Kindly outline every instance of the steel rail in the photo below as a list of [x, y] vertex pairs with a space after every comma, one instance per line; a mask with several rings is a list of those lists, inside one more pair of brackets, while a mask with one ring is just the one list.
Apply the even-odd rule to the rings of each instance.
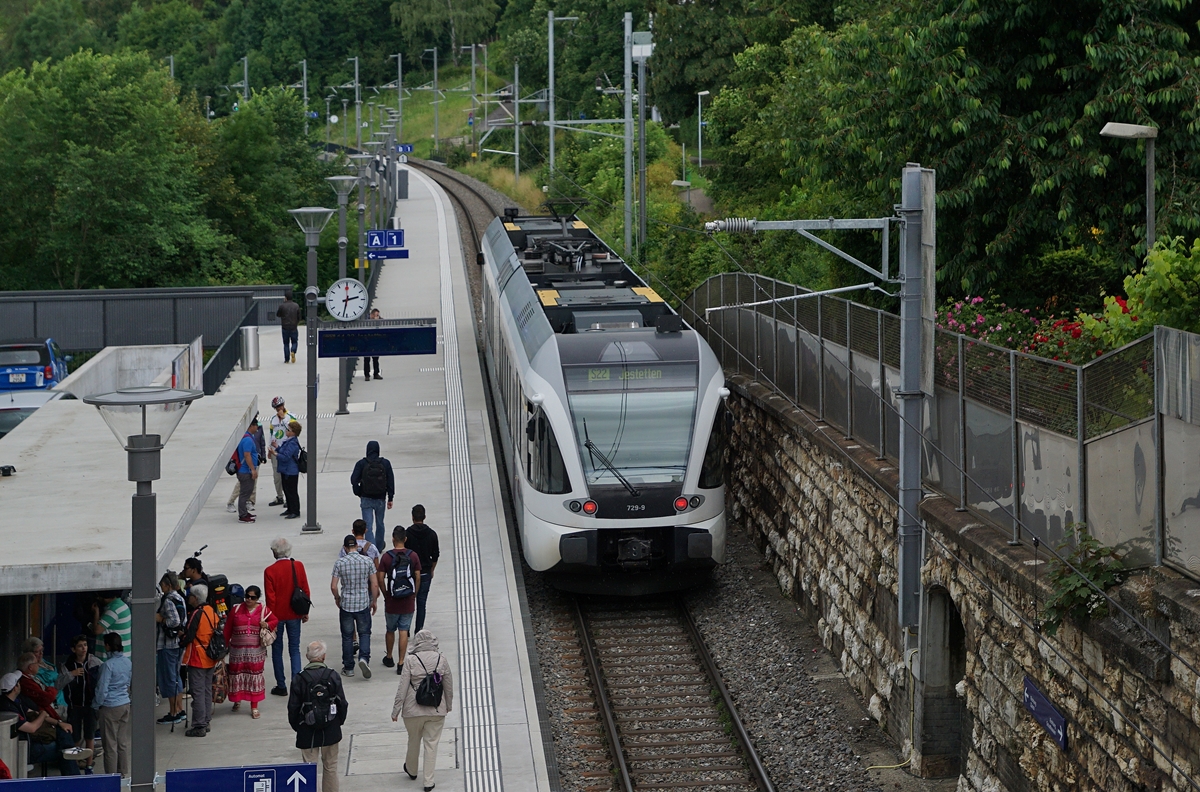
[[619, 788], [624, 792], [634, 792], [634, 787], [630, 771], [624, 756], [622, 744], [614, 710], [609, 700], [601, 672], [598, 657], [583, 612], [579, 599], [575, 598], [573, 602], [577, 628], [586, 663], [593, 680], [597, 703], [600, 712], [618, 776]]

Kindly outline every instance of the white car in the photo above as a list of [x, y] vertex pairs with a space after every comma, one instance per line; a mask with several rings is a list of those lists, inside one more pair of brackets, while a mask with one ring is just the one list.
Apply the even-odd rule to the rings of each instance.
[[4, 436], [43, 405], [51, 401], [62, 399], [76, 399], [73, 394], [63, 391], [39, 390], [16, 390], [14, 391], [0, 391], [0, 437]]

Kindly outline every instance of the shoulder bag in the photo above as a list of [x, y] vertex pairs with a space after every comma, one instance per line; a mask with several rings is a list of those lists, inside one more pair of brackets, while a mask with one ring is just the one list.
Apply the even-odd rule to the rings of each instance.
[[311, 601], [309, 597], [299, 585], [295, 569], [295, 560], [290, 558], [291, 562], [294, 586], [290, 599], [290, 605], [292, 610], [299, 616], [307, 616], [311, 609]]

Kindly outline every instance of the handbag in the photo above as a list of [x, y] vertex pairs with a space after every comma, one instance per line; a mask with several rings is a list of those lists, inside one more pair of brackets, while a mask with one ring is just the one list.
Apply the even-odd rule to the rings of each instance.
[[267, 622], [267, 615], [266, 606], [262, 605], [264, 613], [261, 616], [259, 635], [261, 644], [264, 648], [269, 647], [275, 642], [277, 636], [275, 631], [270, 629]]
[[292, 610], [299, 616], [308, 616], [311, 609], [311, 601], [309, 597], [299, 585], [295, 569], [295, 560], [291, 558], [294, 588], [290, 598], [290, 605]]
[[212, 699], [214, 704], [221, 704], [225, 702], [227, 698], [227, 675], [225, 663], [221, 662], [216, 665], [213, 670], [212, 689]]

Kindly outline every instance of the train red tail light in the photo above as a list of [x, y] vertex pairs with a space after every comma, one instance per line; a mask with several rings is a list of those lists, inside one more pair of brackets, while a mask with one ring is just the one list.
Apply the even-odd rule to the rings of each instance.
[[592, 500], [588, 500], [583, 503], [583, 511], [585, 514], [592, 515], [596, 514], [598, 507], [597, 503]]
[[677, 511], [683, 511], [688, 508], [689, 504], [688, 498], [681, 496], [676, 498], [674, 502], [674, 506]]

